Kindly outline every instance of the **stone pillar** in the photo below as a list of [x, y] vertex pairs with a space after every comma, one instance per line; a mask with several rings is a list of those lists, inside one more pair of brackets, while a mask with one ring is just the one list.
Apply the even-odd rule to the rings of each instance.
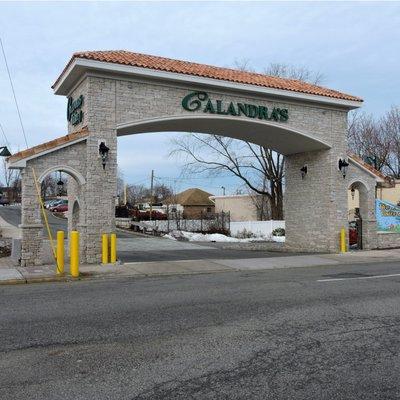
[[[90, 134], [87, 140], [87, 147], [86, 204], [87, 263], [96, 263], [101, 261], [101, 234], [115, 232], [115, 203], [117, 180], [117, 145], [116, 122], [116, 81], [100, 78], [91, 77], [89, 84], [89, 95], [87, 101], [87, 122]], [[104, 169], [99, 152], [99, 144], [103, 141], [109, 149], [108, 159]]]
[[40, 216], [40, 207], [37, 195], [32, 171], [28, 165], [21, 173], [22, 182], [21, 183], [22, 196], [21, 213], [21, 223], [19, 226], [21, 229], [21, 266], [27, 266], [42, 265], [42, 253], [43, 227]]
[[359, 203], [360, 213], [362, 220], [362, 240], [363, 250], [369, 250], [377, 248], [377, 244], [378, 240], [377, 235], [377, 226], [375, 208], [375, 187], [367, 188], [364, 183], [359, 182], [354, 185], [359, 192]]
[[[309, 252], [339, 252], [339, 234], [342, 227], [347, 228], [347, 184], [337, 168], [338, 157], [333, 150], [324, 150], [287, 156], [286, 161], [284, 208], [286, 229], [286, 245], [289, 250]], [[307, 166], [307, 173], [303, 180], [300, 169], [305, 165]]]

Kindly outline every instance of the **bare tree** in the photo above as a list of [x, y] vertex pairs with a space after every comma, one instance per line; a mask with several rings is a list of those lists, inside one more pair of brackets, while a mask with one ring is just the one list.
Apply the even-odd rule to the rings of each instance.
[[297, 66], [289, 65], [281, 63], [270, 63], [267, 68], [264, 69], [264, 73], [267, 75], [280, 77], [289, 79], [293, 79], [302, 81], [310, 83], [316, 85], [320, 85], [325, 81], [325, 77], [322, 73], [313, 71], [303, 66]]
[[1, 174], [1, 180], [4, 185], [4, 186], [9, 187], [11, 186], [12, 182], [16, 179], [19, 174], [19, 170], [11, 169], [7, 168], [7, 164], [5, 159], [3, 157], [2, 161]]
[[380, 121], [380, 125], [381, 135], [386, 139], [385, 142], [388, 154], [385, 160], [385, 171], [391, 176], [396, 179], [400, 179], [400, 107], [396, 106], [392, 106], [390, 110], [382, 117]]
[[276, 219], [283, 219], [283, 185], [284, 159], [282, 155], [278, 154], [267, 148], [244, 141], [215, 135], [209, 135], [193, 133], [185, 138], [173, 139], [173, 147], [170, 156], [181, 156], [185, 160], [184, 174], [207, 174], [211, 176], [217, 176], [223, 173], [228, 173], [240, 179], [253, 192], [267, 197], [271, 204], [271, 218]]
[[[270, 218], [278, 220], [283, 220], [283, 193], [284, 167], [285, 161], [284, 156], [268, 148], [247, 142], [215, 135], [208, 135], [192, 133], [189, 137], [172, 141], [172, 147], [171, 156], [177, 155], [185, 157], [184, 173], [205, 173], [209, 175], [219, 175], [227, 173], [241, 179], [249, 190], [256, 195], [261, 195], [262, 200], [259, 207], [264, 219], [266, 210], [270, 211]], [[319, 85], [324, 79], [321, 73], [312, 71], [304, 67], [297, 67], [279, 63], [270, 63], [262, 72], [268, 75], [300, 80]], [[248, 59], [235, 60], [235, 67], [242, 71], [255, 72]], [[265, 205], [265, 199], [269, 201], [269, 206]]]
[[370, 114], [354, 112], [350, 115], [348, 126], [348, 141], [350, 150], [380, 171], [394, 178], [400, 178], [400, 108], [394, 106], [380, 118], [376, 119]]
[[[271, 62], [261, 72], [266, 75], [290, 79], [300, 80], [301, 81], [316, 85], [322, 84], [326, 79], [322, 73], [318, 71], [313, 71], [306, 67], [302, 66], [296, 66], [288, 64], [283, 63]], [[250, 60], [246, 58], [236, 59], [234, 63], [235, 68], [241, 70], [241, 71], [256, 72], [252, 66]]]
[[172, 197], [173, 193], [171, 188], [163, 184], [156, 184], [153, 189], [153, 196], [151, 194], [151, 190], [143, 185], [127, 185], [127, 194], [128, 202], [133, 205], [138, 203], [145, 202], [149, 201], [152, 196], [153, 198], [153, 201], [157, 203], [162, 202], [166, 199]]

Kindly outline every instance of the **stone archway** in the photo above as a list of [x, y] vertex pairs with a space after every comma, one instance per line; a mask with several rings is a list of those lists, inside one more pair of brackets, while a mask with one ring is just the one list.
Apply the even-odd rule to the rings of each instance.
[[[68, 184], [68, 196], [71, 204], [72, 197], [79, 197], [81, 204], [85, 205], [86, 189], [86, 162], [81, 156], [86, 151], [86, 138], [87, 132], [69, 135], [48, 143], [44, 146], [40, 145], [16, 154], [9, 158], [8, 163], [10, 168], [17, 168], [21, 170], [22, 185], [21, 208], [21, 266], [38, 265], [42, 264], [43, 256], [43, 244], [44, 240], [42, 219], [35, 181], [35, 176], [38, 186], [48, 174], [57, 171], [64, 171], [70, 178]], [[84, 261], [86, 254], [86, 233], [85, 229], [86, 215], [84, 206], [80, 210], [78, 224], [81, 235], [82, 256]], [[71, 226], [72, 220], [72, 213], [68, 213], [68, 225]]]
[[360, 179], [350, 182], [348, 189], [355, 194], [354, 210], [348, 210], [354, 214], [353, 218], [356, 223], [358, 231], [358, 241], [357, 248], [360, 250], [366, 248], [370, 248], [369, 238], [368, 231], [368, 221], [370, 221], [372, 216], [374, 212], [374, 201], [372, 202], [369, 194], [371, 190], [366, 182]]
[[[242, 139], [272, 148], [287, 155], [285, 179], [286, 189], [284, 204], [286, 220], [286, 245], [290, 250], [305, 251], [334, 252], [339, 248], [338, 233], [347, 223], [346, 199], [348, 183], [338, 169], [338, 160], [347, 158], [346, 132], [348, 111], [361, 105], [362, 100], [356, 97], [310, 84], [239, 71], [125, 52], [86, 52], [75, 53], [53, 87], [56, 95], [68, 96], [68, 133], [60, 145], [43, 145], [39, 151], [18, 154], [23, 163], [11, 156], [11, 163], [24, 169], [23, 188], [23, 230], [36, 220], [30, 217], [32, 196], [32, 178], [28, 167], [33, 163], [43, 170], [61, 165], [74, 168], [80, 172], [86, 182], [71, 189], [80, 200], [81, 228], [86, 239], [86, 260], [92, 263], [99, 262], [101, 254], [101, 234], [115, 231], [115, 215], [114, 211], [117, 181], [117, 135], [172, 130], [214, 133]], [[99, 154], [99, 143], [104, 143], [109, 150], [104, 162]], [[31, 261], [36, 260], [36, 250], [32, 252]], [[300, 172], [307, 165], [307, 175]]]

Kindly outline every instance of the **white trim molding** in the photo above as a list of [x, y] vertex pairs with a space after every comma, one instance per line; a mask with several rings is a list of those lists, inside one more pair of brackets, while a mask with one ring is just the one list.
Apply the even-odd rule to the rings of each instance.
[[71, 176], [81, 185], [85, 184], [87, 182], [86, 181], [83, 175], [78, 171], [71, 167], [64, 165], [56, 165], [58, 166], [54, 166], [50, 167], [43, 172], [38, 179], [39, 183], [41, 183], [46, 176], [51, 173], [57, 171], [61, 171], [66, 173]]
[[263, 121], [256, 119], [227, 116], [207, 115], [192, 114], [187, 116], [182, 115], [136, 120], [118, 124], [116, 128], [118, 136], [151, 132], [185, 132], [212, 133], [243, 140], [268, 147], [282, 154], [286, 155], [319, 150], [326, 150], [331, 148], [330, 144], [316, 137], [283, 124]]

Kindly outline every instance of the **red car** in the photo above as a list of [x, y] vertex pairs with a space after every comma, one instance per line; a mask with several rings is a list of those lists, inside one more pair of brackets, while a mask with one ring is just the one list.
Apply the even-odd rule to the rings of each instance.
[[356, 223], [353, 221], [349, 223], [349, 244], [350, 246], [357, 245], [358, 241], [358, 234], [356, 226]]
[[68, 204], [60, 204], [60, 205], [53, 207], [50, 208], [50, 211], [53, 212], [64, 212], [68, 211]]

